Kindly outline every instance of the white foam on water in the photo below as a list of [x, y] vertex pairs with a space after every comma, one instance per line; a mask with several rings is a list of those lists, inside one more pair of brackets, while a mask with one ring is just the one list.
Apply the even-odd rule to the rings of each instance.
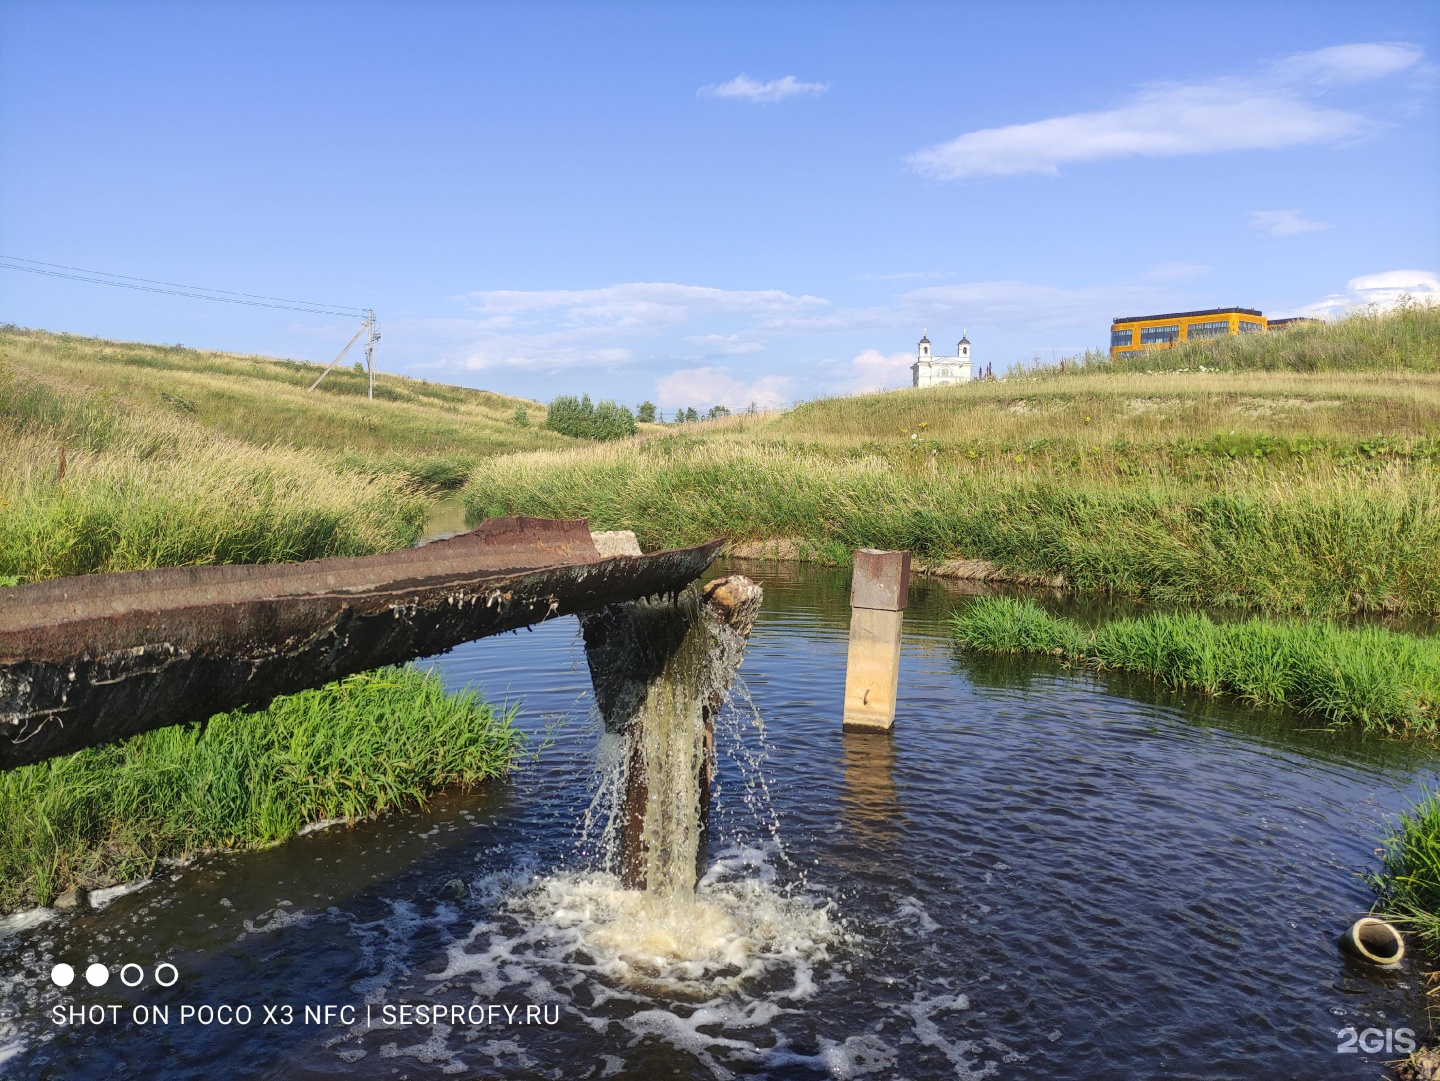
[[[493, 913], [448, 947], [443, 968], [426, 976], [438, 998], [448, 988], [464, 988], [482, 1002], [550, 1003], [598, 1035], [618, 1040], [658, 1039], [692, 1056], [718, 1079], [734, 1075], [730, 1065], [765, 1063], [771, 1054], [772, 1024], [785, 1015], [801, 1013], [817, 991], [816, 969], [854, 946], [856, 938], [836, 915], [833, 905], [801, 890], [779, 887], [765, 851], [737, 848], [711, 865], [692, 898], [664, 898], [623, 887], [615, 875], [601, 871], [510, 869], [471, 882], [471, 897], [494, 902]], [[384, 932], [386, 939], [408, 938], [420, 921], [416, 912], [397, 909]], [[397, 972], [366, 981], [366, 999], [383, 1001]], [[381, 1054], [437, 1056], [442, 1052], [432, 1040]]]
[[140, 890], [151, 884], [152, 879], [147, 877], [119, 885], [95, 890], [90, 892], [88, 898], [90, 905], [96, 909], [102, 909], [117, 899]]
[[55, 909], [46, 907], [37, 907], [0, 918], [0, 938], [12, 936], [44, 924], [57, 917], [58, 913]]

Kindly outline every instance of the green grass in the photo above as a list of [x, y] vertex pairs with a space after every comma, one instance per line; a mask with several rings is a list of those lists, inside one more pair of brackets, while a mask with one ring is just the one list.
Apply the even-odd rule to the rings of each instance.
[[801, 538], [816, 559], [845, 563], [855, 548], [907, 549], [933, 561], [959, 556], [991, 560], [1021, 575], [1064, 578], [1073, 589], [1140, 596], [1169, 603], [1202, 603], [1316, 614], [1373, 609], [1425, 613], [1440, 610], [1440, 475], [1392, 467], [1361, 471], [1325, 468], [1286, 477], [1237, 475], [1212, 483], [1145, 477], [1123, 483], [995, 471], [908, 470], [881, 459], [847, 460], [675, 438], [577, 453], [515, 456], [498, 460], [471, 480], [464, 497], [472, 515], [519, 513], [549, 517], [588, 517], [594, 529], [633, 528], [646, 549], [724, 539]]
[[280, 562], [334, 555], [358, 555], [409, 546], [419, 534], [432, 499], [425, 490], [402, 477], [341, 469], [290, 447], [260, 447], [217, 434], [186, 417], [129, 409], [122, 404], [0, 367], [0, 580], [34, 581], [78, 574], [186, 564]]
[[1371, 876], [1371, 883], [1378, 895], [1376, 909], [1389, 919], [1420, 935], [1430, 949], [1440, 948], [1440, 796], [1432, 792], [1425, 795], [1408, 811], [1398, 816], [1383, 843], [1381, 873]]
[[1440, 720], [1440, 641], [1371, 627], [1349, 628], [1318, 620], [1215, 622], [1200, 614], [1156, 614], [1111, 620], [1094, 629], [1048, 613], [1033, 602], [1002, 598], [980, 598], [952, 616], [952, 632], [961, 647], [985, 652], [1047, 654], [1077, 665], [1148, 674], [1168, 684], [1212, 694], [1228, 694], [1255, 705], [1286, 705], [1335, 725], [1354, 725], [1369, 734], [1434, 737]]
[[[574, 441], [540, 427], [546, 410], [539, 403], [493, 393], [382, 373], [377, 374], [374, 402], [366, 399], [366, 376], [344, 363], [329, 373], [316, 391], [307, 390], [324, 365], [264, 357], [88, 338], [8, 327], [0, 329], [0, 370], [69, 394], [86, 396], [100, 408], [142, 416], [183, 419], [217, 437], [261, 448], [293, 447], [347, 470], [393, 474], [423, 484], [456, 485], [485, 457], [516, 450], [562, 447]], [[517, 425], [516, 411], [524, 411], [531, 425]]]
[[219, 715], [203, 726], [172, 727], [0, 774], [0, 912], [45, 903], [72, 885], [96, 887], [147, 875], [159, 859], [181, 857], [209, 848], [266, 846], [292, 838], [303, 824], [326, 819], [356, 819], [423, 802], [429, 793], [451, 786], [468, 786], [506, 774], [523, 738], [511, 725], [514, 710], [499, 711], [470, 692], [446, 694], [437, 675], [408, 668], [387, 668], [277, 700], [259, 713]]
[[[1440, 613], [1440, 563], [1430, 555], [1440, 543], [1440, 383], [1415, 360], [1401, 371], [1379, 354], [1371, 371], [1238, 370], [1143, 373], [1094, 369], [811, 402], [783, 414], [736, 416], [610, 446], [518, 453], [491, 460], [475, 471], [463, 494], [470, 513], [587, 517], [599, 528], [633, 528], [647, 548], [721, 537], [735, 541], [790, 539], [812, 558], [846, 563], [856, 547], [905, 548], [932, 560], [987, 559], [1018, 575], [1065, 579], [1071, 587], [1181, 604], [1211, 604], [1316, 614], [1369, 610]], [[1440, 311], [1422, 310], [1275, 335], [1266, 349], [1300, 348], [1313, 336], [1339, 347], [1390, 333], [1430, 350], [1440, 328]]]

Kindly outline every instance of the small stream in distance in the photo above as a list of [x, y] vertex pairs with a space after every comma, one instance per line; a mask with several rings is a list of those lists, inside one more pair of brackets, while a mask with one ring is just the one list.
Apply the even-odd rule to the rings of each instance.
[[[91, 912], [0, 937], [0, 1075], [9, 1078], [700, 1078], [1377, 1078], [1390, 1054], [1337, 1054], [1344, 1026], [1426, 1030], [1421, 963], [1382, 973], [1344, 958], [1335, 940], [1373, 899], [1365, 884], [1385, 818], [1418, 796], [1437, 764], [1428, 750], [1322, 731], [1296, 715], [1168, 692], [1145, 679], [1068, 671], [1048, 661], [957, 655], [945, 634], [944, 617], [966, 598], [942, 583], [916, 579], [907, 611], [898, 716], [892, 735], [842, 734], [839, 721], [848, 628], [848, 571], [748, 563], [730, 567], [762, 583], [766, 599], [740, 673], [754, 709], [739, 700], [721, 770], [707, 889], [730, 892], [740, 924], [715, 931], [734, 964], [628, 966], [590, 931], [611, 887], [592, 874], [593, 834], [582, 827], [596, 789], [597, 724], [590, 717], [589, 679], [574, 618], [470, 644], [434, 661], [450, 687], [479, 686], [492, 701], [522, 701], [521, 723], [540, 752], [505, 782], [436, 798], [426, 809], [311, 834], [266, 852], [215, 856]], [[145, 965], [144, 985], [55, 988], [47, 974], [56, 961]], [[442, 1024], [364, 1024], [365, 1005], [445, 1006]], [[177, 1024], [180, 1005], [249, 1004], [251, 1024]], [[119, 1023], [55, 1025], [53, 1007], [120, 1004]], [[304, 1005], [358, 1008], [357, 1023], [303, 1024]], [[169, 1004], [169, 1026], [133, 1024], [131, 1006]], [[148, 974], [159, 959], [177, 966], [177, 985], [160, 990]], [[263, 1023], [262, 1005], [292, 1004], [294, 1023]], [[461, 1016], [474, 1005], [503, 1007], [497, 1020]], [[553, 1010], [523, 1024], [527, 1005]]]

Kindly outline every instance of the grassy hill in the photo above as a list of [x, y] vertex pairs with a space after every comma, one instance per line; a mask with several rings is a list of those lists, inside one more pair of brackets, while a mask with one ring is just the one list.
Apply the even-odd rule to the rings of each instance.
[[[1153, 355], [1151, 370], [1128, 370], [1099, 358], [1001, 380], [811, 402], [783, 414], [725, 418], [633, 444], [512, 454], [475, 473], [464, 493], [472, 512], [590, 517], [597, 528], [634, 528], [647, 546], [685, 543], [717, 535], [737, 541], [788, 538], [815, 558], [845, 561], [854, 547], [905, 548], [932, 560], [983, 558], [1025, 576], [1062, 577], [1079, 589], [1128, 593], [1158, 600], [1320, 613], [1371, 610], [1440, 613], [1440, 379], [1440, 311], [1422, 308], [1248, 339], [1229, 339]], [[1369, 348], [1370, 368], [1362, 369], [1356, 343]]]
[[[573, 441], [538, 427], [545, 414], [539, 402], [378, 372], [373, 403], [366, 399], [366, 378], [351, 365], [334, 368], [314, 392], [308, 390], [324, 365], [257, 356], [113, 341], [7, 328], [0, 330], [0, 369], [69, 394], [85, 394], [130, 410], [185, 419], [225, 437], [262, 447], [282, 445], [317, 451], [333, 462], [370, 471], [400, 473], [429, 484], [456, 484], [483, 457], [515, 450], [562, 447]], [[517, 409], [525, 410], [531, 426], [522, 428], [515, 419]]]
[[[0, 327], [0, 584], [96, 571], [191, 563], [280, 561], [387, 550], [414, 542], [438, 490], [458, 486], [482, 459], [510, 450], [567, 447], [575, 441], [539, 428], [544, 407], [521, 399], [381, 374], [374, 402], [364, 398], [364, 378], [352, 368], [333, 370], [315, 392], [308, 391], [321, 366], [252, 356], [108, 341]], [[534, 423], [517, 424], [517, 408]]]

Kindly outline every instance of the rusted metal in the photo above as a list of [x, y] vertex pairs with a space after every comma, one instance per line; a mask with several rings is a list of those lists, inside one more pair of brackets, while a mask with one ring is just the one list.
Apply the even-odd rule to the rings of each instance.
[[640, 597], [676, 592], [700, 575], [716, 556], [721, 542], [639, 556], [599, 557], [585, 522], [503, 517], [486, 521], [471, 533], [412, 549], [366, 557], [326, 559], [294, 564], [182, 567], [77, 577], [0, 590], [0, 769], [7, 769], [159, 727], [204, 719], [233, 708], [262, 708], [275, 696], [315, 687], [352, 673], [448, 651], [462, 642]]

